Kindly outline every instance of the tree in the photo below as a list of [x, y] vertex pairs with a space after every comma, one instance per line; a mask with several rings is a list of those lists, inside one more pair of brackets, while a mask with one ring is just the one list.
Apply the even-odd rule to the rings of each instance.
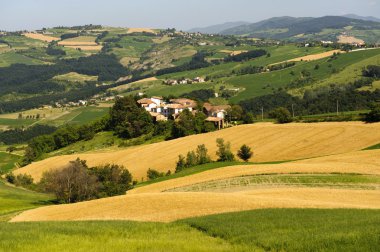
[[187, 153], [186, 162], [186, 167], [192, 167], [197, 165], [198, 164], [197, 160], [197, 156], [195, 152], [194, 151], [190, 151]]
[[179, 155], [178, 160], [176, 165], [176, 169], [175, 171], [176, 173], [180, 172], [186, 168], [186, 161], [184, 156], [183, 155]]
[[250, 112], [246, 113], [243, 117], [243, 122], [246, 124], [250, 124], [254, 123], [254, 115]]
[[270, 112], [270, 116], [275, 119], [276, 119], [277, 123], [282, 124], [288, 123], [292, 122], [292, 118], [291, 114], [288, 109], [281, 107], [280, 107]]
[[197, 164], [200, 165], [205, 164], [210, 162], [211, 160], [210, 156], [208, 154], [208, 150], [204, 144], [200, 145], [199, 144], [196, 150]]
[[234, 161], [235, 159], [234, 155], [231, 151], [230, 142], [225, 143], [224, 139], [220, 138], [216, 139], [218, 150], [216, 153], [218, 157], [219, 157], [218, 162], [223, 162]]
[[245, 161], [245, 162], [249, 162], [247, 161], [253, 156], [253, 152], [252, 152], [250, 147], [244, 144], [245, 145], [242, 145], [237, 154], [239, 158]]
[[154, 180], [156, 179], [164, 176], [164, 173], [160, 173], [159, 171], [152, 169], [148, 169], [147, 174], [148, 179], [150, 180]]
[[232, 121], [237, 121], [241, 120], [244, 113], [244, 112], [241, 106], [239, 105], [234, 105], [230, 108], [232, 109], [228, 109], [227, 114], [228, 114], [228, 118]]
[[135, 100], [132, 96], [127, 97], [116, 99], [115, 105], [111, 108], [110, 115], [109, 123], [110, 129], [115, 131], [118, 136], [124, 138], [134, 138], [149, 133], [153, 131], [153, 120], [149, 113], [145, 109], [138, 106]]
[[96, 176], [98, 181], [100, 184], [99, 188], [97, 195], [98, 198], [115, 196], [125, 194], [126, 191], [132, 188], [132, 176], [130, 172], [122, 166], [116, 165], [107, 164], [107, 165], [96, 167], [89, 170], [91, 174]]
[[365, 122], [369, 123], [380, 122], [380, 104], [375, 105], [374, 103], [372, 106], [371, 104], [371, 111], [365, 115], [365, 119], [364, 117]]
[[70, 162], [66, 167], [61, 170], [56, 170], [44, 173], [40, 183], [43, 188], [48, 192], [54, 193], [59, 201], [66, 203], [73, 203], [81, 201], [88, 200], [96, 198], [97, 192], [100, 185], [95, 175], [90, 174], [86, 161], [78, 159]]

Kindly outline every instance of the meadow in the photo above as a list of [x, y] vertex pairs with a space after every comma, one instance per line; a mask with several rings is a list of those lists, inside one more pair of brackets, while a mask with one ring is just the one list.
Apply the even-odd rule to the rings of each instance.
[[11, 154], [4, 152], [0, 152], [0, 174], [2, 173], [6, 173], [10, 171], [15, 167], [15, 163], [17, 163], [21, 158], [21, 157], [17, 155]]
[[235, 213], [230, 213], [189, 219], [167, 224], [161, 223], [125, 222], [121, 221], [95, 222], [52, 222], [30, 223], [1, 223], [0, 236], [0, 250], [10, 251], [55, 251], [70, 250], [83, 251], [90, 250], [95, 251], [114, 250], [143, 251], [275, 251], [355, 251], [359, 248], [363, 251], [376, 251], [379, 243], [380, 211], [376, 210], [342, 210], [266, 209]]
[[[50, 204], [53, 197], [50, 195], [38, 193], [24, 189], [20, 188], [12, 187], [14, 186], [7, 185], [0, 179], [0, 222], [2, 218], [6, 219], [9, 218], [15, 214], [25, 210], [34, 208]], [[3, 223], [0, 224], [1, 226]]]
[[[235, 103], [247, 99], [273, 93], [280, 88], [285, 88], [294, 81], [300, 78], [301, 72], [305, 70], [311, 73], [311, 76], [314, 81], [308, 85], [308, 88], [314, 88], [321, 85], [315, 82], [318, 80], [323, 80], [327, 79], [326, 81], [324, 85], [336, 83], [334, 77], [332, 80], [328, 80], [329, 77], [332, 76], [334, 71], [341, 72], [344, 68], [356, 63], [358, 64], [353, 67], [357, 67], [359, 72], [362, 70], [363, 64], [357, 63], [361, 61], [368, 61], [368, 58], [373, 57], [378, 57], [380, 50], [370, 50], [347, 53], [339, 55], [335, 60], [324, 59], [307, 62], [299, 62], [296, 66], [281, 70], [267, 73], [248, 75], [230, 77], [223, 80], [227, 83], [235, 86], [244, 88], [244, 91], [231, 99], [231, 102]], [[314, 67], [319, 64], [319, 68], [317, 71]], [[342, 82], [347, 84], [347, 78], [343, 77], [346, 82]], [[303, 88], [297, 88], [298, 92]], [[353, 71], [353, 68], [349, 68]], [[344, 74], [339, 76], [345, 76]]]

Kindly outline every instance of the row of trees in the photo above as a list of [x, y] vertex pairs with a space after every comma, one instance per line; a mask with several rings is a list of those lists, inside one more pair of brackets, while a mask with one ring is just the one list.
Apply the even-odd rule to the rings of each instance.
[[[212, 162], [211, 158], [208, 154], [208, 150], [204, 144], [198, 145], [196, 151], [189, 151], [186, 156], [179, 155], [178, 160], [176, 164], [176, 168], [175, 172], [177, 173], [182, 171], [188, 168], [208, 163]], [[217, 149], [216, 155], [218, 156], [217, 162], [231, 162], [236, 160], [235, 156], [231, 150], [231, 146], [230, 142], [225, 142], [225, 140], [221, 138], [216, 139]], [[237, 155], [240, 159], [246, 162], [254, 155], [250, 147], [246, 145], [242, 145], [240, 149], [238, 150]]]
[[4, 143], [7, 145], [19, 144], [27, 142], [35, 137], [42, 135], [49, 134], [50, 134], [56, 131], [57, 129], [56, 127], [47, 125], [42, 125], [38, 124], [25, 129], [23, 128], [19, 128], [7, 130], [2, 132], [0, 130], [0, 142]]

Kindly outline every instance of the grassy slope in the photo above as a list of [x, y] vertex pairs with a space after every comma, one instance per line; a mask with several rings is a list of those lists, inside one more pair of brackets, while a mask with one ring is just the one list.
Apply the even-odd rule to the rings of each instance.
[[0, 67], [7, 67], [13, 64], [17, 64], [35, 65], [44, 64], [44, 62], [40, 60], [35, 59], [22, 55], [12, 51], [11, 51], [1, 54], [0, 55]]
[[214, 237], [220, 237], [234, 244], [243, 244], [251, 248], [257, 248], [267, 251], [356, 251], [360, 248], [361, 251], [376, 251], [380, 242], [380, 211], [360, 210], [310, 210], [281, 209], [277, 210], [261, 210], [229, 214], [224, 214], [182, 221]]
[[[279, 88], [284, 88], [293, 81], [299, 78], [302, 70], [308, 70], [316, 81], [329, 78], [332, 74], [333, 69], [342, 70], [350, 65], [361, 61], [379, 54], [380, 50], [370, 50], [366, 51], [362, 51], [339, 55], [338, 59], [329, 62], [328, 59], [323, 59], [310, 62], [300, 62], [294, 67], [278, 71], [268, 73], [248, 75], [236, 76], [230, 78], [226, 78], [225, 81], [230, 84], [244, 88], [245, 91], [232, 98], [231, 101], [235, 102], [272, 93]], [[314, 70], [315, 64], [320, 66], [319, 70]], [[290, 74], [293, 70], [294, 76]]]
[[0, 152], [0, 171], [5, 173], [9, 171], [14, 168], [16, 162], [18, 162], [20, 158], [20, 156], [15, 155], [3, 152]]
[[73, 223], [68, 222], [64, 223], [22, 223], [18, 224], [10, 223], [1, 223], [2, 227], [0, 230], [0, 239], [1, 241], [0, 250], [9, 251], [127, 251], [176, 251], [180, 252], [185, 251], [229, 251], [234, 250], [234, 246], [219, 238], [213, 238], [192, 228], [185, 224], [135, 223], [137, 222], [85, 222]]
[[169, 224], [113, 221], [109, 222], [83, 222], [3, 223], [0, 230], [1, 250], [10, 251], [57, 251], [68, 250], [117, 251], [121, 250], [138, 251], [265, 251], [357, 251], [359, 247], [361, 251], [376, 251], [379, 243], [380, 221], [380, 211], [360, 210], [323, 210], [269, 209], [225, 214], [195, 218]]
[[51, 196], [30, 191], [19, 188], [13, 187], [6, 185], [0, 179], [0, 217], [4, 215], [33, 208], [44, 205], [49, 204], [49, 202], [52, 198]]

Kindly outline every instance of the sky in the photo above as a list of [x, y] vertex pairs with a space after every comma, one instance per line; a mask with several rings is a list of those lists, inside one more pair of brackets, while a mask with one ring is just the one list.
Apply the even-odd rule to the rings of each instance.
[[294, 0], [174, 0], [2, 0], [0, 11], [0, 30], [12, 31], [17, 30], [33, 30], [45, 27], [81, 25], [88, 24], [99, 24], [108, 26], [127, 27], [174, 28], [181, 30], [186, 30], [196, 27], [201, 27], [233, 21], [240, 21], [255, 22], [276, 16], [313, 17], [329, 15], [342, 15], [352, 13], [363, 16], [374, 16], [380, 18], [380, 0], [320, 0], [314, 1]]

